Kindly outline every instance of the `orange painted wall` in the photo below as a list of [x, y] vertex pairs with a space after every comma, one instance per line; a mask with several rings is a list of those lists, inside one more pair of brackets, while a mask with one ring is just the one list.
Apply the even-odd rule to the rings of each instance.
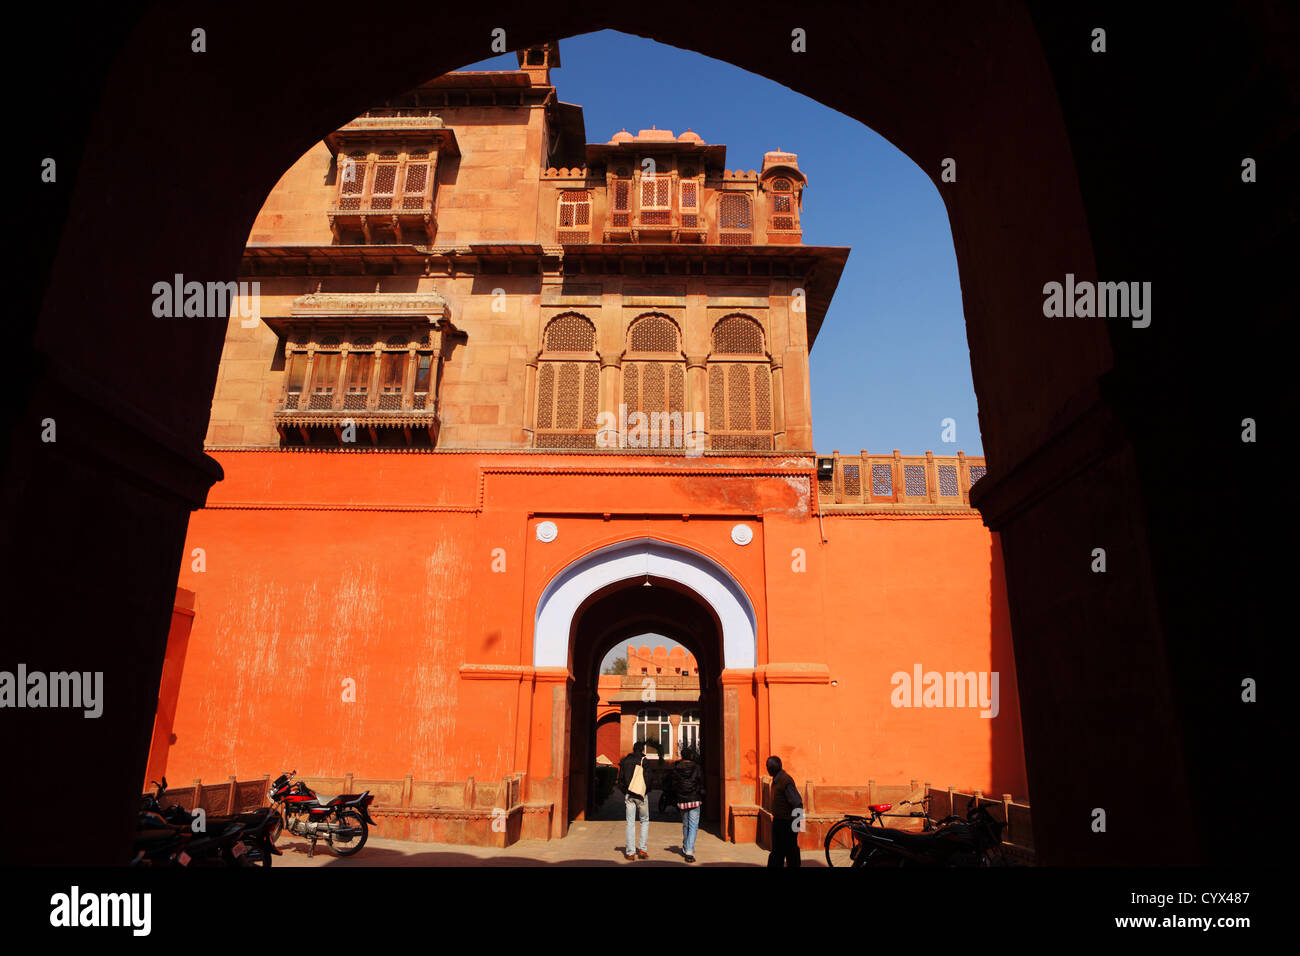
[[[1026, 795], [1006, 605], [994, 539], [976, 516], [824, 517], [825, 544], [808, 504], [808, 459], [778, 477], [729, 477], [708, 472], [719, 469], [774, 470], [775, 459], [701, 459], [512, 454], [359, 455], [264, 452], [213, 452], [227, 473], [190, 524], [180, 585], [199, 595], [167, 764], [172, 780], [246, 778], [297, 767], [301, 774], [442, 780], [493, 779], [518, 770], [529, 772], [529, 799], [560, 797], [564, 750], [562, 674], [529, 678], [533, 617], [541, 590], [566, 565], [599, 546], [646, 535], [699, 550], [727, 569], [746, 590], [758, 615], [758, 683], [742, 674], [737, 699], [740, 737], [728, 758], [728, 802], [753, 803], [763, 757], [779, 752], [797, 779], [833, 784], [902, 783], [912, 779]], [[1000, 670], [1001, 714], [985, 721], [972, 709], [892, 708], [890, 675], [918, 662], [928, 670]], [[561, 529], [553, 543], [537, 542], [529, 512], [545, 512]], [[756, 531], [747, 548], [732, 543], [729, 529], [742, 519]], [[206, 571], [194, 571], [192, 549], [204, 548]], [[344, 678], [355, 680], [356, 702], [343, 700]], [[822, 683], [776, 682], [806, 672]]]

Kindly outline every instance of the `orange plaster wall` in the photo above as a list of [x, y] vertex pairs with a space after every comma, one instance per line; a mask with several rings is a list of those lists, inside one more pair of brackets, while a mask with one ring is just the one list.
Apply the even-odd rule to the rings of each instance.
[[[728, 802], [752, 803], [764, 757], [779, 752], [797, 779], [833, 784], [929, 782], [1024, 795], [1024, 771], [1005, 600], [991, 536], [977, 518], [826, 518], [822, 545], [817, 518], [807, 515], [807, 477], [738, 478], [564, 473], [558, 469], [771, 467], [769, 460], [594, 461], [590, 456], [482, 455], [372, 455], [214, 451], [227, 476], [191, 520], [180, 585], [197, 593], [202, 612], [194, 619], [167, 766], [172, 780], [246, 778], [297, 767], [301, 774], [442, 780], [493, 779], [521, 769], [530, 773], [529, 799], [560, 799], [564, 681], [527, 678], [537, 598], [557, 572], [595, 547], [646, 535], [694, 548], [724, 566], [748, 592], [757, 614], [759, 665], [801, 665], [822, 683], [774, 683], [755, 692], [748, 676], [737, 688], [738, 736], [727, 741]], [[890, 704], [890, 675], [919, 662], [928, 670], [1000, 670], [1001, 715], [990, 722], [971, 709], [896, 709]], [[561, 534], [549, 545], [536, 541], [528, 511], [552, 509]], [[741, 549], [729, 537], [738, 519], [756, 529], [753, 543]], [[462, 680], [463, 664], [488, 666], [487, 679]], [[356, 680], [356, 702], [343, 701], [343, 678]], [[206, 571], [194, 571], [192, 549], [204, 548]], [[634, 508], [641, 518], [600, 517]], [[793, 569], [801, 548], [804, 571]]]
[[[948, 785], [1027, 797], [1018, 701], [1004, 584], [994, 538], [977, 517], [826, 517], [827, 543], [809, 554], [808, 576], [822, 578], [819, 629], [823, 633], [829, 674], [835, 685], [780, 685], [772, 688], [770, 701], [773, 744], [797, 780], [842, 785], [866, 783], [902, 784], [914, 779], [942, 788]], [[893, 707], [891, 675], [902, 670], [910, 675], [918, 662], [925, 672], [999, 671], [999, 714], [986, 720], [978, 707]], [[798, 660], [800, 627], [790, 615], [787, 628], [777, 625], [774, 614], [770, 638], [772, 661]], [[797, 576], [781, 569], [789, 551], [773, 555], [768, 581], [772, 604], [801, 592]]]

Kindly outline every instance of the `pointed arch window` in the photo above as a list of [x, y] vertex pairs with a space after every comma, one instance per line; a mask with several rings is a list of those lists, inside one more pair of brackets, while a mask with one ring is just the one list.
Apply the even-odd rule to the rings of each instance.
[[770, 360], [765, 350], [765, 339], [762, 326], [750, 316], [735, 314], [719, 319], [712, 332], [712, 349], [708, 361], [708, 401], [711, 446], [715, 449], [756, 450], [771, 450], [773, 446], [772, 385]]
[[596, 339], [594, 323], [578, 313], [566, 313], [549, 320], [543, 332], [542, 349], [538, 356], [534, 442], [535, 447], [564, 448], [596, 448], [596, 428], [599, 409], [599, 357], [595, 348]]
[[[629, 419], [629, 446], [636, 447], [686, 448], [688, 427], [685, 405], [685, 365], [680, 346], [680, 330], [674, 321], [666, 315], [652, 313], [638, 317], [629, 325], [628, 344], [622, 363], [622, 401]], [[642, 422], [645, 432], [634, 428], [638, 421]], [[637, 412], [646, 416], [644, 420], [632, 418]]]

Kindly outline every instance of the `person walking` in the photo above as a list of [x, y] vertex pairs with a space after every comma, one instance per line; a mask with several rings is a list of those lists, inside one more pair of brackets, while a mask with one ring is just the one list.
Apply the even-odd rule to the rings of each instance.
[[803, 825], [802, 800], [791, 776], [783, 768], [780, 757], [770, 756], [766, 762], [767, 771], [771, 776], [772, 847], [768, 859], [767, 867], [799, 867], [801, 862], [798, 844], [798, 834]]
[[[634, 744], [633, 751], [621, 759], [616, 784], [625, 795], [626, 837], [624, 855], [626, 860], [649, 859], [647, 850], [649, 821], [649, 807], [644, 769], [644, 743], [639, 741]], [[641, 827], [639, 844], [635, 840], [637, 815], [640, 819]]]
[[683, 750], [681, 758], [673, 769], [669, 779], [673, 801], [680, 810], [682, 819], [682, 849], [685, 861], [690, 864], [695, 862], [694, 851], [705, 790], [704, 776], [693, 748], [689, 747]]

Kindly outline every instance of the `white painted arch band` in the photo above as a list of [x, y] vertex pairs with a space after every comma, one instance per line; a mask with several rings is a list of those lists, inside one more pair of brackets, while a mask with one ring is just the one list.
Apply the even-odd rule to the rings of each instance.
[[712, 560], [694, 551], [647, 537], [618, 543], [586, 555], [562, 570], [545, 588], [536, 608], [534, 639], [534, 667], [567, 667], [572, 620], [582, 603], [595, 592], [614, 584], [651, 577], [673, 581], [688, 588], [712, 608], [721, 624], [724, 668], [753, 669], [756, 661], [756, 617], [748, 597], [732, 576]]

